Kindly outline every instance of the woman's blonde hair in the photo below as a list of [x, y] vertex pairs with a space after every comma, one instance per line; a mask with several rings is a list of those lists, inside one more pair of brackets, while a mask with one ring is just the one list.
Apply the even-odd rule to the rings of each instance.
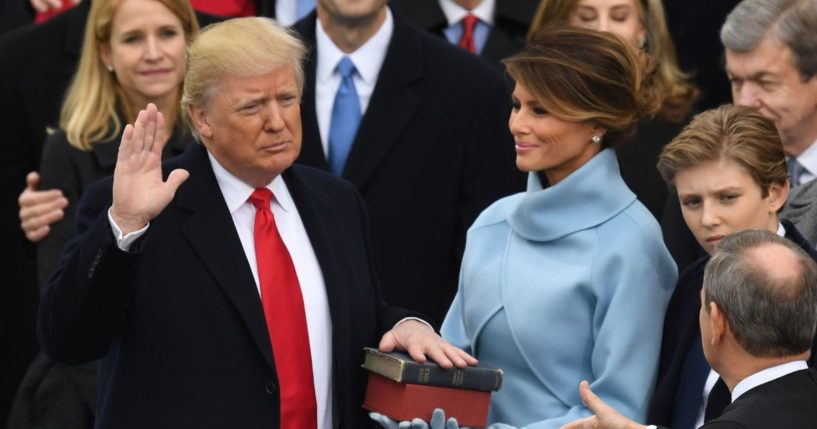
[[[89, 150], [93, 142], [115, 139], [121, 132], [123, 126], [120, 114], [129, 122], [134, 122], [136, 115], [129, 98], [113, 74], [107, 70], [101, 59], [100, 47], [110, 43], [114, 16], [123, 0], [93, 0], [87, 21], [79, 65], [68, 89], [60, 112], [60, 126], [65, 132], [70, 145], [82, 150]], [[155, 0], [162, 4], [180, 20], [186, 40], [189, 42], [198, 31], [199, 26], [194, 12], [188, 0]]]
[[679, 171], [699, 166], [705, 163], [724, 159], [733, 161], [743, 166], [761, 189], [763, 197], [767, 196], [770, 184], [784, 185], [788, 179], [788, 174], [783, 146], [778, 132], [773, 122], [751, 107], [727, 105], [698, 114], [662, 151], [659, 157], [657, 167], [668, 186], [674, 187], [675, 178]]
[[530, 91], [549, 113], [560, 119], [577, 122], [590, 122], [604, 129], [603, 147], [616, 146], [632, 135], [640, 118], [651, 115], [658, 107], [660, 99], [651, 81], [652, 75], [646, 72], [645, 58], [636, 54], [634, 49], [622, 38], [616, 34], [575, 27], [547, 27], [536, 33], [524, 50], [503, 61], [511, 77]]
[[[690, 76], [682, 71], [678, 64], [676, 51], [669, 33], [661, 0], [633, 0], [646, 33], [644, 51], [655, 60], [655, 86], [663, 101], [657, 115], [662, 119], [676, 123], [681, 122], [690, 114], [693, 105], [700, 93], [696, 86], [690, 82]], [[570, 15], [578, 5], [578, 0], [542, 0], [530, 26], [529, 39], [541, 28], [553, 25], [563, 25], [568, 22]]]

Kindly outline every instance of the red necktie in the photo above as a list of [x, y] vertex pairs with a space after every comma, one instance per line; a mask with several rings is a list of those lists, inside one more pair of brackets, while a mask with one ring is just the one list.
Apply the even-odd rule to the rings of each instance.
[[279, 234], [270, 205], [272, 192], [265, 188], [259, 188], [254, 191], [248, 201], [256, 207], [254, 227], [255, 248], [262, 302], [273, 352], [280, 389], [280, 429], [317, 429], [317, 410], [308, 332], [301, 291], [293, 263], [289, 253]]
[[471, 52], [476, 54], [476, 45], [474, 39], [474, 30], [478, 21], [477, 17], [471, 14], [468, 14], [462, 19], [463, 33], [459, 43], [460, 47], [465, 49]]

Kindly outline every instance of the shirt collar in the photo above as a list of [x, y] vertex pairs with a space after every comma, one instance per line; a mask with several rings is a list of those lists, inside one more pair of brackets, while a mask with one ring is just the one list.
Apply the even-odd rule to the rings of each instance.
[[367, 85], [374, 87], [380, 70], [385, 59], [394, 28], [393, 18], [390, 10], [386, 7], [386, 18], [381, 26], [373, 36], [354, 52], [347, 54], [340, 50], [326, 33], [322, 27], [320, 20], [316, 20], [317, 71], [317, 78], [321, 83], [330, 79], [342, 57], [348, 55], [353, 62], [360, 77]]
[[475, 15], [481, 21], [492, 26], [495, 7], [495, 0], [484, 0], [476, 7], [470, 11], [456, 4], [454, 0], [439, 0], [440, 6], [450, 26], [459, 23], [468, 13]]
[[761, 385], [772, 381], [797, 371], [807, 369], [808, 365], [804, 360], [789, 362], [765, 369], [749, 376], [739, 382], [734, 388], [732, 392], [732, 403], [745, 393], [750, 390]]
[[[218, 184], [227, 205], [229, 212], [232, 214], [247, 201], [255, 189], [225, 169], [212, 154], [208, 151], [208, 157]], [[294, 209], [294, 202], [281, 175], [278, 175], [265, 187], [273, 193], [274, 197], [273, 201], [277, 202], [285, 211], [290, 212]]]

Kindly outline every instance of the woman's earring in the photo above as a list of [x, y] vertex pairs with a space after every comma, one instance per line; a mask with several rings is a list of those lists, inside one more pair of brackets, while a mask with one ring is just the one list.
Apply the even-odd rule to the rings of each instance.
[[640, 35], [638, 39], [638, 48], [643, 50], [646, 46], [646, 38], [644, 35]]
[[591, 139], [593, 143], [597, 144], [601, 143], [601, 137], [598, 135], [593, 135]]
[[113, 65], [107, 65], [107, 70], [112, 73], [114, 70], [114, 69]]

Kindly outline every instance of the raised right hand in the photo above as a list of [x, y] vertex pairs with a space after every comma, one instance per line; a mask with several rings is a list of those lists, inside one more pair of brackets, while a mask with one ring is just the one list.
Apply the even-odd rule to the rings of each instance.
[[68, 206], [68, 201], [59, 189], [39, 191], [38, 186], [41, 176], [36, 172], [30, 172], [26, 178], [26, 187], [18, 198], [20, 225], [27, 239], [33, 242], [38, 242], [50, 233], [50, 225], [64, 218], [64, 209]]
[[124, 235], [143, 228], [169, 204], [178, 188], [190, 175], [186, 170], [178, 169], [171, 172], [166, 182], [162, 179], [161, 159], [162, 149], [164, 145], [165, 121], [163, 116], [151, 102], [145, 110], [141, 110], [133, 126], [128, 123], [123, 133], [114, 174], [111, 216]]

